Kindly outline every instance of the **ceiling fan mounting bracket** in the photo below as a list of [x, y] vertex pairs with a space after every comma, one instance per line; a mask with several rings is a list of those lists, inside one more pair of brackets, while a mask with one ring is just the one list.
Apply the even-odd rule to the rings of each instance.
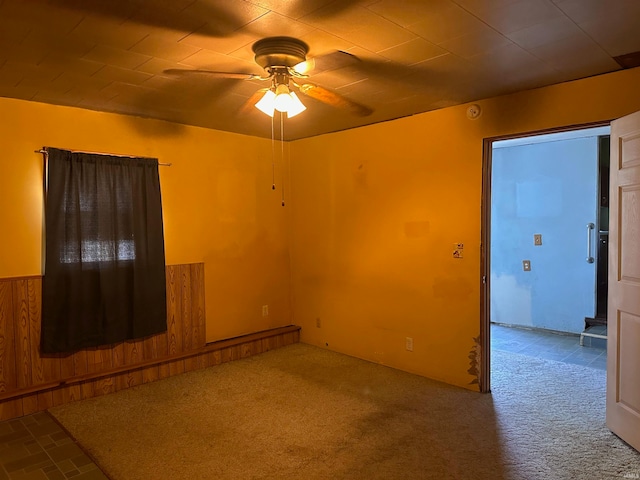
[[306, 60], [306, 55], [309, 49], [306, 43], [293, 37], [280, 36], [276, 37], [270, 37], [262, 39], [254, 43], [253, 48], [256, 63], [266, 70], [271, 70], [275, 67], [284, 67], [288, 69]]

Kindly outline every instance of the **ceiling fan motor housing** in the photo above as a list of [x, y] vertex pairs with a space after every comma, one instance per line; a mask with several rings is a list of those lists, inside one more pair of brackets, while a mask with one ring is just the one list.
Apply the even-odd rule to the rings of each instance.
[[257, 41], [253, 46], [256, 63], [266, 70], [276, 67], [292, 67], [306, 60], [306, 55], [309, 49], [307, 44], [295, 38], [282, 36], [270, 37]]

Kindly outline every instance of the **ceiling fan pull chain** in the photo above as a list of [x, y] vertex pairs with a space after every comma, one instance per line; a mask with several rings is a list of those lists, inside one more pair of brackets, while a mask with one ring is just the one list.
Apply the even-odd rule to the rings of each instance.
[[275, 179], [275, 147], [274, 124], [274, 119], [272, 115], [271, 120], [271, 142], [272, 164], [272, 190], [276, 190]]
[[281, 142], [281, 181], [282, 183], [281, 190], [282, 206], [285, 207], [284, 191], [285, 187], [284, 186], [284, 165], [285, 161], [284, 154], [284, 113], [280, 111], [280, 120], [281, 126], [280, 124]]

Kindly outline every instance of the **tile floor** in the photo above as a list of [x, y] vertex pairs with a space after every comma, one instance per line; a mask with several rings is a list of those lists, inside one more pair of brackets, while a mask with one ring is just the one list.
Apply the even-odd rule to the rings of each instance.
[[491, 329], [491, 348], [515, 353], [584, 366], [597, 369], [606, 370], [606, 341], [585, 337], [584, 346], [580, 346], [580, 335], [561, 334], [537, 330], [532, 330], [523, 328], [492, 324]]
[[[109, 480], [87, 456], [46, 412], [41, 412], [10, 421], [0, 422], [0, 480], [63, 480], [67, 479], [82, 480]], [[491, 328], [492, 349], [501, 350], [605, 370], [606, 366], [606, 349], [591, 345], [593, 339], [585, 339], [585, 346], [579, 346], [579, 335], [563, 335], [493, 324]]]
[[107, 480], [107, 478], [90, 459], [73, 441], [59, 425], [45, 412], [41, 412], [5, 422], [0, 422], [0, 480], [63, 480], [72, 478], [76, 480]]

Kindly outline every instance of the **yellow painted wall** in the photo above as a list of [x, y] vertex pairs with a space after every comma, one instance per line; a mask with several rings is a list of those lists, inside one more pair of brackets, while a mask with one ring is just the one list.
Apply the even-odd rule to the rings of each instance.
[[[303, 341], [473, 389], [469, 357], [480, 330], [480, 253], [483, 138], [612, 119], [640, 109], [640, 68], [478, 102], [484, 113], [478, 120], [467, 120], [465, 104], [390, 122], [293, 142], [291, 149], [292, 277], [294, 319], [302, 328]], [[453, 259], [453, 245], [464, 242], [464, 259]], [[414, 352], [405, 350], [405, 337], [413, 337]]]
[[[291, 323], [288, 224], [288, 210], [280, 205], [280, 190], [272, 191], [271, 148], [267, 140], [157, 121], [71, 108], [0, 98], [0, 278], [42, 274], [42, 155], [33, 152], [43, 146], [155, 157], [174, 166], [160, 168], [165, 234], [166, 263], [171, 264], [205, 262], [207, 341], [243, 334]], [[262, 307], [269, 304], [269, 316], [262, 317]]]
[[[468, 356], [479, 333], [482, 148], [483, 138], [611, 119], [640, 109], [640, 68], [479, 102], [484, 114], [476, 121], [466, 119], [466, 106], [453, 107], [367, 127], [291, 142], [287, 208], [280, 207], [280, 191], [271, 192], [271, 148], [268, 140], [130, 117], [0, 98], [0, 277], [40, 274], [42, 241], [42, 157], [32, 152], [44, 145], [75, 149], [152, 156], [174, 165], [161, 170], [167, 264], [205, 261], [208, 341], [291, 323], [301, 324], [303, 341], [473, 389]], [[452, 259], [453, 243], [464, 242], [464, 259]], [[414, 352], [404, 350], [407, 335], [414, 339]], [[269, 303], [270, 315], [262, 318], [261, 306]]]

